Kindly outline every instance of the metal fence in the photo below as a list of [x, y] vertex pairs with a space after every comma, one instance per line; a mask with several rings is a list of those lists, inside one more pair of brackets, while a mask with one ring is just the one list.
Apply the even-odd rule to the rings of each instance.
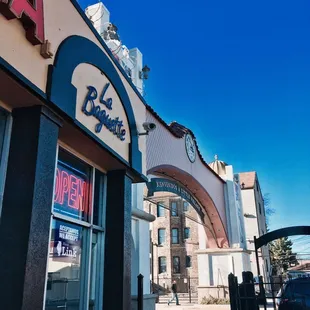
[[259, 277], [259, 283], [254, 282], [253, 275], [251, 272], [243, 272], [242, 277], [242, 282], [238, 284], [238, 279], [231, 273], [228, 278], [229, 282], [229, 290], [231, 310], [256, 310], [260, 309], [289, 310], [310, 310], [310, 278], [291, 278], [284, 279], [281, 277], [271, 277], [269, 282], [263, 282], [261, 277]]
[[158, 300], [159, 303], [166, 303], [169, 299], [171, 295], [171, 289], [174, 279], [176, 282], [177, 288], [177, 292], [180, 300], [183, 302], [193, 303], [197, 303], [198, 299], [198, 293], [197, 289], [198, 285], [198, 277], [191, 277], [177, 276], [172, 278], [168, 277], [157, 278], [155, 282], [151, 284], [151, 289], [153, 293], [158, 294], [159, 297]]

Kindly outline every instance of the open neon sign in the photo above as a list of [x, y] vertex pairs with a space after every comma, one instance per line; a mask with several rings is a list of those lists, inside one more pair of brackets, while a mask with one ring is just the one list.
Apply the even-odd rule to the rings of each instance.
[[58, 212], [63, 213], [67, 215], [80, 218], [80, 213], [88, 213], [87, 194], [87, 189], [88, 184], [84, 179], [78, 176], [67, 169], [62, 167], [58, 167], [56, 173], [56, 179], [54, 201], [54, 210]]

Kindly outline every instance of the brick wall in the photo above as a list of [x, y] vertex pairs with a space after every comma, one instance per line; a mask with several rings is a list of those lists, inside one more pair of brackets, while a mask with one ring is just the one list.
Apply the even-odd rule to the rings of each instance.
[[[191, 287], [196, 286], [198, 282], [198, 267], [197, 256], [194, 252], [199, 249], [198, 236], [198, 216], [195, 210], [188, 204], [188, 211], [184, 211], [184, 205], [185, 201], [176, 195], [165, 192], [158, 192], [151, 199], [152, 202], [145, 202], [145, 211], [150, 212], [156, 216], [156, 220], [150, 225], [150, 237], [153, 244], [153, 252], [154, 282], [164, 288], [170, 288], [173, 279], [177, 279], [179, 290], [186, 290], [188, 285], [184, 279], [191, 278]], [[166, 257], [166, 272], [159, 274], [159, 257]], [[180, 261], [180, 273], [175, 273], [173, 269], [173, 256], [179, 257]], [[158, 245], [158, 229], [165, 229], [165, 241], [162, 245]], [[172, 229], [178, 229], [179, 244], [172, 244]], [[157, 217], [157, 204], [164, 206], [163, 216]], [[173, 216], [171, 210], [173, 204], [177, 205], [177, 216]], [[186, 267], [186, 256], [191, 256], [191, 267]], [[185, 240], [185, 228], [189, 228], [190, 234], [189, 238]]]

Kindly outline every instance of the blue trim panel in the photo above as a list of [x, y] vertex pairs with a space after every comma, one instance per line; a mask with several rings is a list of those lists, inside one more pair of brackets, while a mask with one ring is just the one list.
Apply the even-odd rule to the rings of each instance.
[[122, 102], [128, 121], [130, 130], [131, 140], [129, 147], [129, 152], [130, 166], [135, 170], [140, 173], [142, 172], [142, 157], [138, 145], [138, 133], [134, 115], [130, 100], [125, 88], [117, 71], [109, 58], [95, 43], [84, 37], [74, 35], [67, 38], [61, 43], [56, 54], [54, 64], [49, 67], [49, 73], [46, 92], [49, 100], [64, 112], [73, 120], [75, 120], [76, 100], [77, 90], [71, 82], [73, 73], [75, 69], [79, 64], [86, 63], [95, 66], [105, 74], [115, 89]]
[[71, 0], [71, 2], [82, 18], [87, 25], [96, 37], [107, 53], [111, 58], [111, 59], [117, 67], [120, 70], [124, 77], [133, 89], [140, 99], [145, 105], [147, 104], [145, 100], [137, 89], [122, 67], [116, 59], [104, 41], [86, 15], [76, 0]]

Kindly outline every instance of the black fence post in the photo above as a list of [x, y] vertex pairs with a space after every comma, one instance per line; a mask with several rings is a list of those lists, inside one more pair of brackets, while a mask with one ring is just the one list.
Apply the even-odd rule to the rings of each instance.
[[255, 253], [256, 259], [257, 271], [257, 275], [260, 276], [260, 267], [259, 260], [258, 251], [256, 239], [257, 240], [256, 236], [255, 235], [254, 237]]
[[235, 277], [231, 272], [228, 277], [229, 288], [229, 292], [230, 300], [231, 310], [238, 310], [237, 301], [237, 293], [238, 287], [236, 284]]
[[143, 280], [144, 276], [141, 274], [139, 274], [138, 277], [138, 298], [137, 296], [138, 300], [138, 310], [143, 310]]
[[263, 277], [261, 276], [258, 277], [259, 281], [259, 290], [258, 303], [259, 305], [263, 305], [265, 310], [266, 310], [267, 306], [267, 303], [265, 290], [263, 282]]
[[191, 304], [191, 289], [190, 276], [188, 276], [188, 285], [189, 297], [189, 301]]
[[271, 290], [273, 305], [274, 309], [276, 309], [276, 302], [275, 298], [274, 285], [274, 280], [272, 276], [270, 276]]
[[239, 286], [239, 293], [241, 304], [241, 309], [239, 310], [258, 310], [259, 308], [258, 304], [257, 303], [254, 284], [254, 281], [252, 272], [246, 271], [248, 272], [242, 272], [242, 276], [243, 280], [241, 284]]

